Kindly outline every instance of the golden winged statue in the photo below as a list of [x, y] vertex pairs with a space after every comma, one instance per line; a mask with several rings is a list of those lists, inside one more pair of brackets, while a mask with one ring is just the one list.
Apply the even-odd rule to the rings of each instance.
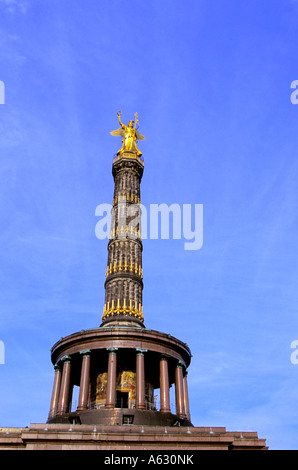
[[119, 120], [120, 128], [109, 133], [114, 136], [119, 136], [123, 137], [122, 144], [123, 142], [122, 148], [117, 152], [118, 154], [126, 151], [135, 153], [139, 156], [143, 155], [137, 147], [137, 140], [145, 140], [145, 137], [138, 132], [138, 116], [136, 112], [135, 117], [135, 121], [129, 121], [128, 126], [127, 126], [121, 122], [121, 118], [122, 112], [118, 110], [117, 115]]

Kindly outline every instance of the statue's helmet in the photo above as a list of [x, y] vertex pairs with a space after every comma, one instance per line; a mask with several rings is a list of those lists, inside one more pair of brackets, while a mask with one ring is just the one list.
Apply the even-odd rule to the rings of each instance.
[[134, 121], [130, 120], [128, 124], [129, 127], [133, 127]]

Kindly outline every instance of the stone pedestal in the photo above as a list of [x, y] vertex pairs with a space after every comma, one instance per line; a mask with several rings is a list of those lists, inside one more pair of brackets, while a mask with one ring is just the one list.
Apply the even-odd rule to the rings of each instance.
[[[0, 428], [0, 450], [22, 449], [27, 450], [101, 450], [99, 457], [105, 456], [104, 450], [110, 455], [111, 451], [123, 451], [123, 455], [127, 456], [129, 451], [158, 451], [159, 454], [179, 451], [181, 456], [183, 451], [195, 456], [196, 451], [209, 450], [267, 450], [266, 441], [258, 438], [257, 432], [228, 432], [224, 427], [191, 427], [177, 427], [153, 426], [149, 429], [143, 426], [76, 425], [69, 424], [33, 424], [28, 428]], [[200, 461], [203, 454], [199, 454]]]

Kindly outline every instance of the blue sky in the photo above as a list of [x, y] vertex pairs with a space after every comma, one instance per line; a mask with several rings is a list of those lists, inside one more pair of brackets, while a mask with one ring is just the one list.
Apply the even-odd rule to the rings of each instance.
[[0, 339], [5, 345], [5, 364], [0, 366], [0, 426], [25, 426], [47, 420], [53, 379], [50, 348], [61, 336], [100, 325], [104, 296], [104, 279], [107, 257], [106, 242], [95, 238], [96, 205], [113, 201], [112, 159], [121, 143], [108, 132], [118, 127], [116, 111], [121, 108], [123, 121], [129, 121], [138, 112], [141, 132], [147, 139], [139, 144], [146, 162], [142, 188], [142, 204], [204, 204], [204, 245], [199, 251], [185, 251], [183, 240], [145, 240], [143, 261], [144, 279], [144, 311], [146, 327], [169, 333], [188, 343], [193, 355], [189, 373], [189, 383], [192, 420], [196, 426], [224, 426], [230, 431], [256, 430], [272, 449], [298, 449], [298, 365], [291, 364], [291, 342], [298, 339], [297, 252], [298, 106], [291, 104], [291, 82], [298, 79], [297, 60], [298, 1], [292, 0], [277, 1], [195, 0], [155, 0], [122, 2], [115, 0], [0, 0], [0, 79], [5, 83], [5, 104], [0, 106], [0, 224]]

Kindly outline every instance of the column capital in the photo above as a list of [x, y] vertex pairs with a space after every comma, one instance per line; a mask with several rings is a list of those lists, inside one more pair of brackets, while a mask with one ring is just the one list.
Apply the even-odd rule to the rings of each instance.
[[164, 353], [163, 352], [160, 356], [160, 360], [166, 360], [170, 359], [170, 356]]
[[118, 350], [118, 348], [116, 347], [107, 347], [106, 349], [109, 353], [113, 353], [116, 354]]
[[136, 351], [137, 355], [145, 355], [143, 354], [149, 351], [147, 349], [137, 348], [136, 347]]
[[184, 362], [180, 360], [179, 360], [176, 365], [176, 367], [180, 368], [184, 368], [185, 366]]
[[57, 370], [61, 370], [61, 368], [60, 364], [57, 364], [57, 362], [54, 366], [54, 370], [57, 371]]
[[89, 348], [88, 350], [84, 350], [80, 351], [80, 354], [83, 356], [89, 356], [91, 355], [91, 351]]
[[71, 361], [71, 356], [66, 355], [61, 358], [61, 362], [66, 363], [70, 363]]

